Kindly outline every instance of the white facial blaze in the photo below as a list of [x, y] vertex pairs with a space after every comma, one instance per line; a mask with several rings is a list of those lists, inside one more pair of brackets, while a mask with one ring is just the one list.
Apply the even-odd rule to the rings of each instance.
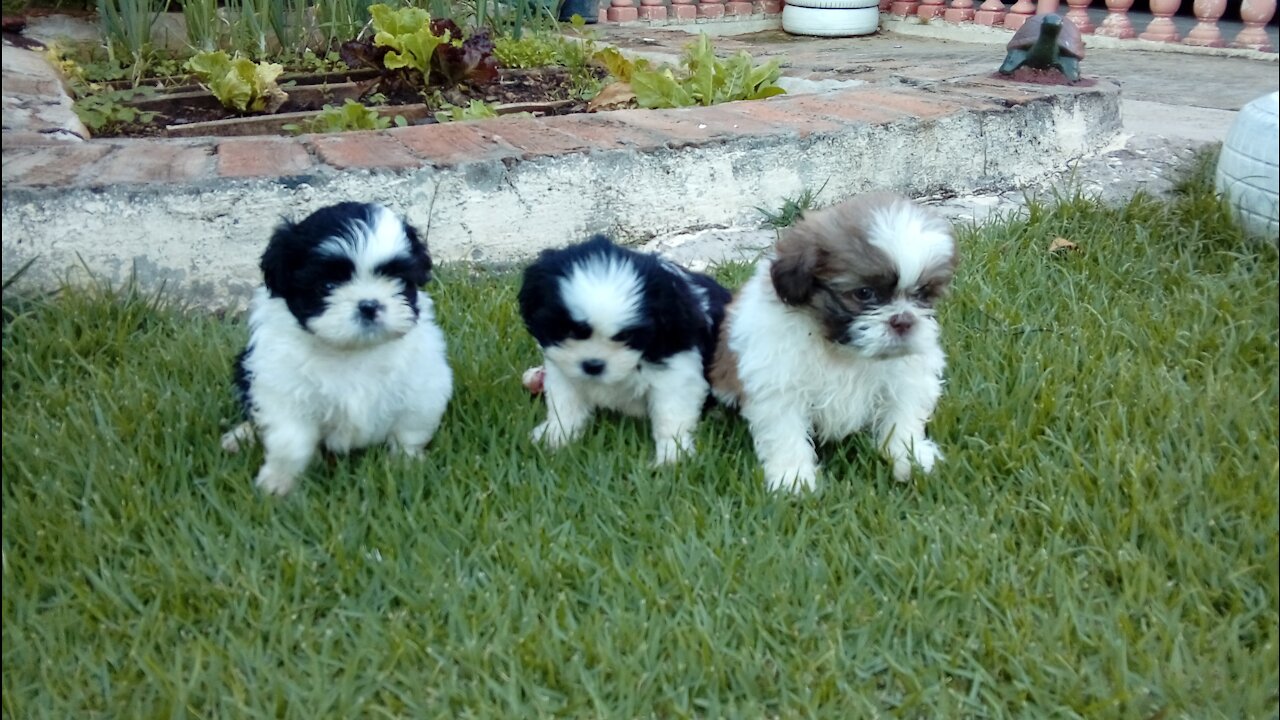
[[[351, 279], [331, 291], [327, 299], [325, 311], [308, 322], [308, 328], [319, 337], [337, 346], [371, 345], [402, 336], [416, 325], [417, 318], [403, 294], [404, 284], [402, 280], [377, 273], [377, 269], [388, 261], [408, 257], [410, 249], [402, 224], [388, 209], [378, 206], [374, 211], [370, 223], [354, 219], [337, 235], [326, 240], [321, 246], [321, 251], [332, 255], [349, 257], [355, 267]], [[376, 303], [380, 308], [375, 317], [368, 317], [361, 309], [361, 303]], [[426, 302], [424, 295], [419, 302]]]
[[565, 306], [573, 318], [592, 327], [596, 334], [608, 338], [636, 323], [641, 307], [642, 282], [631, 265], [613, 258], [594, 256], [576, 264], [560, 284], [560, 292]]
[[899, 271], [898, 290], [910, 292], [917, 285], [926, 271], [932, 267], [948, 262], [954, 251], [954, 243], [946, 222], [930, 214], [922, 212], [908, 201], [900, 201], [876, 210], [869, 228], [868, 241], [886, 252], [893, 260]]

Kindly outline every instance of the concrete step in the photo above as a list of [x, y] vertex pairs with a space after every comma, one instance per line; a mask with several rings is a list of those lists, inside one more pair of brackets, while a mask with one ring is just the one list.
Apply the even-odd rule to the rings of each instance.
[[160, 283], [209, 305], [240, 304], [259, 279], [257, 260], [273, 227], [284, 217], [297, 218], [325, 204], [350, 199], [384, 202], [424, 230], [436, 260], [520, 263], [538, 251], [603, 231], [629, 243], [709, 227], [758, 225], [758, 210], [820, 186], [831, 200], [871, 188], [893, 188], [915, 195], [1009, 188], [1103, 147], [1121, 130], [1117, 86], [1097, 79], [1072, 86], [1018, 85], [960, 65], [881, 82], [812, 83], [811, 92], [705, 108], [621, 111], [534, 119], [519, 118], [302, 137], [99, 140], [71, 142], [27, 134], [5, 138], [3, 171], [3, 244], [6, 269], [34, 262], [23, 282], [46, 287], [85, 267], [113, 283], [134, 275], [145, 288]]

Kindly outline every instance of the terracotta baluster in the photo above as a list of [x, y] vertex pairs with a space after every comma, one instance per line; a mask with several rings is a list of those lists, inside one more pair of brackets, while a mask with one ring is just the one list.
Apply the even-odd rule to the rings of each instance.
[[694, 0], [671, 0], [671, 4], [669, 10], [672, 17], [683, 20], [694, 20], [697, 16], [697, 8]]
[[610, 0], [610, 6], [606, 12], [606, 17], [609, 22], [625, 22], [637, 20], [639, 16], [639, 12], [634, 5], [635, 0]]
[[1001, 0], [985, 0], [974, 15], [974, 22], [979, 25], [998, 26], [1002, 24], [1007, 14], [1004, 4]]
[[890, 13], [894, 15], [907, 16], [914, 15], [920, 4], [919, 0], [893, 0], [890, 9]]
[[1073, 22], [1082, 34], [1093, 34], [1095, 27], [1088, 16], [1088, 10], [1091, 0], [1067, 0], [1069, 8], [1065, 17]]
[[893, 3], [893, 0], [880, 0], [878, 7], [880, 12], [889, 12]]
[[1188, 45], [1214, 47], [1224, 47], [1226, 43], [1218, 27], [1218, 21], [1226, 10], [1226, 0], [1195, 0], [1193, 7], [1194, 13], [1199, 21], [1182, 42]]
[[725, 12], [725, 0], [699, 0], [697, 7], [697, 18], [720, 18], [724, 16]]
[[663, 0], [640, 0], [640, 6], [638, 12], [639, 17], [647, 19], [658, 20], [666, 19], [667, 15], [667, 9]]
[[1036, 7], [1032, 0], [1017, 0], [1009, 9], [1003, 23], [1004, 27], [1015, 31], [1021, 27], [1024, 23], [1034, 15], [1036, 11]]
[[1108, 15], [1095, 32], [1096, 35], [1127, 39], [1136, 37], [1136, 32], [1129, 21], [1128, 14], [1129, 10], [1133, 4], [1134, 0], [1106, 0]]
[[1150, 0], [1150, 10], [1154, 16], [1148, 25], [1146, 30], [1139, 35], [1140, 39], [1163, 42], [1177, 42], [1180, 38], [1172, 19], [1182, 0]]
[[943, 16], [946, 21], [955, 23], [972, 22], [975, 16], [975, 12], [973, 8], [973, 0], [952, 0], [950, 7], [946, 9]]
[[1275, 52], [1265, 28], [1274, 15], [1276, 8], [1276, 0], [1243, 0], [1240, 12], [1245, 27], [1231, 44], [1233, 47], [1254, 49], [1266, 52]]
[[1037, 0], [1036, 5], [1035, 15], [1045, 15], [1059, 12], [1060, 0]]
[[916, 12], [917, 16], [925, 21], [942, 15], [945, 9], [944, 0], [921, 0], [920, 4]]

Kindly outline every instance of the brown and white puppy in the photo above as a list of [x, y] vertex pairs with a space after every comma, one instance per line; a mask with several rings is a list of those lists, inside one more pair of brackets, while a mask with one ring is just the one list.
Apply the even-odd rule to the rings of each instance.
[[927, 473], [942, 456], [924, 430], [941, 394], [945, 364], [934, 306], [952, 279], [958, 255], [948, 222], [904, 197], [884, 192], [857, 196], [830, 208], [811, 212], [781, 235], [773, 254], [762, 259], [729, 308], [711, 372], [714, 392], [721, 401], [742, 408], [770, 489], [804, 490], [815, 485], [817, 465], [814, 442], [836, 440], [869, 428], [899, 481], [909, 480], [914, 466]]

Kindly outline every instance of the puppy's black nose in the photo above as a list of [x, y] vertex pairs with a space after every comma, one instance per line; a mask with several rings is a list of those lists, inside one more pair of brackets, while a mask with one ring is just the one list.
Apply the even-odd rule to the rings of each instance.
[[604, 370], [607, 364], [603, 361], [598, 359], [590, 359], [582, 362], [581, 365], [583, 372], [589, 375], [595, 376], [601, 374]]
[[376, 318], [379, 313], [384, 307], [380, 302], [373, 300], [362, 300], [357, 304], [357, 308], [362, 318], [366, 320], [372, 320]]
[[915, 323], [914, 317], [907, 313], [898, 313], [889, 318], [888, 323], [891, 329], [899, 336], [904, 335], [912, 329]]

